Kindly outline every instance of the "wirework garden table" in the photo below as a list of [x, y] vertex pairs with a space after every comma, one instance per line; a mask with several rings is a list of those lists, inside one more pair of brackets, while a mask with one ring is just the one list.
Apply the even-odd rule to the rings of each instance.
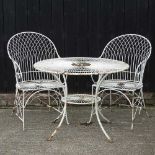
[[[63, 76], [64, 84], [65, 84], [64, 91], [64, 97], [61, 99], [64, 103], [63, 109], [60, 115], [61, 116], [62, 116], [60, 121], [58, 125], [54, 131], [50, 136], [48, 140], [51, 140], [53, 136], [54, 136], [64, 120], [65, 116], [67, 121], [67, 112], [66, 110], [67, 104], [95, 104], [95, 112], [97, 119], [98, 122], [102, 130], [108, 141], [112, 141], [110, 137], [105, 130], [100, 120], [99, 114], [98, 111], [98, 102], [100, 101], [100, 97], [98, 97], [99, 86], [106, 77], [108, 74], [122, 71], [128, 69], [129, 65], [121, 61], [118, 61], [110, 59], [101, 58], [83, 57], [68, 57], [64, 58], [56, 58], [40, 61], [34, 64], [34, 68], [40, 71], [55, 74], [60, 74]], [[97, 86], [94, 95], [86, 94], [68, 94], [67, 79], [68, 74], [69, 75], [75, 75], [79, 76], [90, 75], [98, 75]], [[103, 118], [107, 121], [109, 121], [106, 117], [102, 115], [102, 119]]]

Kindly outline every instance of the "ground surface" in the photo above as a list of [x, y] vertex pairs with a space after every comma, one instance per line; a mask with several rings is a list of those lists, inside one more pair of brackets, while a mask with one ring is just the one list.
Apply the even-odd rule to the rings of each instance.
[[53, 129], [58, 124], [53, 124], [52, 121], [57, 115], [53, 110], [49, 112], [49, 111], [45, 109], [39, 110], [26, 110], [25, 117], [25, 132], [22, 131], [22, 124], [16, 116], [11, 116], [11, 109], [0, 109], [0, 155], [155, 155], [155, 108], [149, 108], [148, 111], [152, 117], [148, 119], [144, 113], [136, 118], [133, 132], [130, 130], [131, 110], [128, 109], [114, 108], [112, 112], [108, 109], [104, 109], [104, 114], [110, 119], [112, 120], [112, 124], [103, 123], [106, 130], [113, 139], [115, 141], [112, 143], [108, 143], [103, 135], [95, 118], [93, 120], [94, 123], [90, 126], [80, 125], [80, 122], [85, 122], [89, 116], [90, 111], [90, 107], [77, 107], [69, 106], [68, 111], [70, 125], [68, 125], [64, 122], [61, 128], [58, 133], [54, 138], [52, 142], [46, 141], [51, 129]]

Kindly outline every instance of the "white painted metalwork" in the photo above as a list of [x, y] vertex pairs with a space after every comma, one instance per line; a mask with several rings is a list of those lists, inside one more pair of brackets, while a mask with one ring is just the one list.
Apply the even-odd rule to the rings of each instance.
[[[98, 94], [99, 87], [101, 83], [108, 74], [117, 72], [122, 71], [128, 69], [129, 65], [123, 62], [119, 61], [102, 58], [79, 57], [78, 57], [73, 57], [69, 58], [57, 58], [46, 60], [41, 61], [34, 64], [34, 67], [38, 70], [44, 72], [59, 74], [63, 74], [64, 85], [65, 83], [64, 97], [62, 97], [62, 101], [64, 102], [64, 107], [60, 115], [57, 119], [61, 118], [60, 122], [56, 128], [52, 133], [48, 139], [49, 140], [53, 139], [52, 138], [56, 133], [62, 124], [64, 119], [67, 114], [66, 107], [67, 109], [67, 104], [79, 104], [81, 105], [86, 104], [90, 104], [94, 105], [95, 103], [95, 108], [92, 112], [92, 114], [95, 113], [97, 117], [97, 120], [100, 126], [108, 141], [112, 141], [110, 137], [105, 130], [101, 123], [99, 115], [105, 120], [108, 122], [110, 122], [101, 112], [98, 106], [98, 104], [100, 101], [100, 97], [97, 96]], [[94, 95], [84, 94], [68, 94], [67, 79], [68, 74], [69, 75], [98, 75], [97, 87]]]
[[[31, 100], [38, 97], [37, 93], [38, 94], [42, 94], [41, 92], [47, 91], [48, 96], [49, 100], [49, 108], [50, 106], [50, 99], [54, 100], [57, 104], [59, 104], [60, 96], [61, 96], [61, 92], [64, 88], [64, 84], [60, 81], [60, 78], [58, 74], [57, 75], [45, 73], [36, 70], [33, 66], [34, 63], [45, 59], [49, 59], [57, 57], [59, 58], [60, 57], [57, 52], [57, 50], [53, 42], [47, 37], [39, 33], [33, 32], [22, 32], [16, 34], [10, 38], [8, 42], [7, 47], [8, 54], [13, 63], [15, 71], [16, 84], [16, 88], [15, 101], [14, 103], [17, 109], [16, 115], [17, 113], [17, 115], [23, 123], [23, 131], [24, 129], [24, 110], [28, 102], [33, 101]], [[56, 109], [57, 111], [61, 113], [60, 110]], [[50, 93], [52, 91], [55, 93]]]
[[[62, 97], [62, 102], [65, 102], [65, 99], [67, 99], [67, 103], [69, 104], [82, 105], [90, 105], [91, 103], [91, 105], [95, 103], [95, 96], [87, 94], [70, 94], [66, 97], [68, 98]], [[102, 99], [100, 97], [97, 97], [97, 102], [98, 102]]]
[[58, 58], [40, 61], [35, 64], [34, 65], [35, 68], [41, 71], [45, 71], [49, 73], [61, 74], [70, 75], [91, 75], [106, 74], [104, 73], [108, 74], [121, 71], [126, 69], [128, 66], [129, 65], [121, 61], [114, 60], [102, 58], [81, 57], [67, 57], [65, 58]]
[[[127, 63], [128, 65], [129, 63], [129, 69], [125, 71], [111, 74], [109, 74], [100, 86], [100, 92], [105, 92], [109, 91], [110, 101], [110, 106], [115, 103], [122, 97], [126, 98], [128, 101], [132, 109], [132, 120], [131, 129], [133, 129], [133, 122], [135, 118], [137, 110], [140, 109], [140, 112], [142, 108], [146, 110], [145, 108], [145, 104], [143, 94], [143, 77], [146, 64], [150, 56], [152, 47], [150, 41], [146, 38], [140, 35], [134, 34], [126, 34], [117, 37], [111, 40], [105, 47], [103, 51], [103, 52], [99, 58], [105, 58], [122, 61]], [[121, 97], [112, 103], [112, 93], [119, 94], [121, 95]], [[96, 83], [92, 86], [92, 91], [97, 85]], [[147, 110], [146, 113], [148, 115]], [[128, 94], [129, 96], [126, 95]]]

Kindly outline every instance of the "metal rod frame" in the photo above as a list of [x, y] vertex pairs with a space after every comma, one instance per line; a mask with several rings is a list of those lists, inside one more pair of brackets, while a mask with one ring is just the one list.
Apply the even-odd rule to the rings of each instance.
[[[112, 140], [110, 136], [108, 135], [103, 126], [100, 119], [99, 115], [101, 115], [102, 118], [109, 123], [110, 122], [101, 112], [98, 106], [98, 104], [97, 100], [99, 87], [102, 82], [107, 76], [109, 74], [104, 74], [106, 75], [99, 75], [97, 85], [95, 92], [95, 101], [96, 102], [92, 104], [92, 107], [93, 107], [94, 104], [95, 104], [94, 109], [92, 108], [91, 115], [91, 118], [94, 113], [95, 113], [95, 114], [97, 118], [98, 123], [107, 140], [110, 142], [112, 142]], [[56, 128], [55, 129], [50, 135], [48, 138], [48, 141], [51, 141], [54, 136], [57, 132], [61, 126], [64, 120], [65, 116], [67, 116], [67, 98], [68, 94], [67, 79], [67, 75], [63, 75], [64, 83], [65, 84], [64, 91], [64, 97], [66, 98], [64, 102], [64, 106], [62, 112], [60, 114], [57, 119], [59, 119], [61, 117], [60, 121]], [[89, 120], [88, 123], [90, 123]]]
[[[110, 108], [111, 110], [111, 105], [116, 103], [121, 97], [123, 97], [129, 102], [129, 106], [130, 106], [132, 110], [132, 114], [131, 118], [132, 122], [131, 125], [131, 129], [133, 129], [133, 123], [135, 119], [137, 111], [141, 112], [142, 109], [146, 111], [147, 116], [149, 116], [147, 111], [146, 110], [146, 108], [143, 93], [143, 77], [145, 69], [146, 64], [151, 54], [152, 48], [150, 41], [145, 37], [141, 35], [135, 34], [125, 34], [120, 36], [116, 37], [110, 41], [108, 43], [105, 47], [100, 57], [98, 58], [106, 58], [116, 60], [120, 60], [129, 64], [129, 69], [125, 71], [109, 74], [107, 77], [100, 86], [100, 91], [103, 92], [109, 91], [110, 101]], [[112, 97], [113, 91], [116, 95], [120, 95], [120, 98], [114, 101], [112, 101]], [[94, 79], [94, 83], [92, 86], [92, 93], [93, 93], [97, 86]]]
[[[39, 97], [34, 95], [36, 95], [42, 92], [46, 92], [48, 96], [48, 101], [47, 105], [50, 111], [51, 103], [51, 99], [56, 98], [53, 100], [57, 101], [58, 108], [53, 108], [60, 113], [61, 113], [60, 105], [60, 99], [58, 99], [58, 96], [62, 97], [61, 96], [63, 92], [60, 92], [62, 91], [64, 86], [60, 79], [60, 76], [55, 74], [51, 74], [43, 72], [37, 71], [33, 66], [33, 64], [39, 61], [46, 59], [56, 58], [60, 58], [60, 57], [54, 44], [48, 37], [42, 34], [35, 32], [27, 31], [25, 32], [21, 32], [14, 35], [10, 38], [7, 44], [7, 49], [8, 55], [11, 60], [13, 63], [14, 68], [15, 72], [16, 86], [15, 100], [14, 103], [15, 107], [13, 108], [13, 112], [14, 112], [16, 108], [16, 114], [23, 123], [23, 131], [24, 129], [24, 118], [25, 116], [24, 111], [27, 104], [32, 102], [35, 98], [41, 101]], [[56, 96], [52, 96], [51, 91], [53, 91]]]

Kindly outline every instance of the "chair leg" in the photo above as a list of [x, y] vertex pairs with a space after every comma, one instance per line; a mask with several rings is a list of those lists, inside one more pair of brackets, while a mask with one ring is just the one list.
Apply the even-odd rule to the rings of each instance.
[[12, 116], [15, 112], [16, 114], [17, 108], [17, 102], [16, 104], [17, 100], [18, 90], [16, 87], [15, 97], [14, 104], [12, 110], [12, 114], [11, 114]]
[[94, 86], [92, 84], [92, 95], [94, 95]]
[[66, 116], [66, 122], [68, 126], [70, 124], [68, 120], [67, 109], [67, 103], [66, 106], [66, 113], [65, 118]]
[[140, 93], [142, 101], [142, 108], [145, 112], [148, 118], [149, 116], [150, 118], [148, 111], [147, 113], [145, 102], [143, 93], [143, 89], [141, 87], [140, 92]]
[[[16, 89], [15, 99], [14, 104], [15, 106], [13, 108], [13, 113], [16, 112], [16, 116], [17, 115], [20, 120], [21, 120], [23, 125], [22, 126], [24, 132], [24, 116], [25, 102], [25, 92], [23, 91], [19, 91], [21, 90]], [[15, 110], [16, 108], [16, 111]]]
[[132, 118], [131, 122], [132, 120], [131, 125], [131, 130], [133, 130], [134, 117], [134, 107], [132, 107]]
[[90, 117], [88, 122], [87, 123], [87, 124], [91, 124], [91, 123], [93, 116], [93, 115], [95, 111], [93, 103], [92, 106]]
[[23, 93], [22, 106], [22, 116], [23, 128], [23, 132], [25, 128], [25, 127], [24, 124], [25, 126], [24, 121], [24, 115], [25, 103], [25, 95], [23, 91]]
[[109, 94], [110, 98], [110, 111], [112, 111], [112, 107], [111, 109], [112, 104], [112, 100], [111, 89], [110, 92], [110, 96]]
[[51, 102], [50, 91], [48, 91], [48, 104], [49, 112], [51, 109]]
[[134, 100], [135, 92], [133, 90], [132, 95], [132, 105], [131, 109], [132, 107], [132, 112], [131, 125], [131, 130], [133, 130], [133, 125], [135, 118], [137, 110], [135, 112], [135, 105]]

